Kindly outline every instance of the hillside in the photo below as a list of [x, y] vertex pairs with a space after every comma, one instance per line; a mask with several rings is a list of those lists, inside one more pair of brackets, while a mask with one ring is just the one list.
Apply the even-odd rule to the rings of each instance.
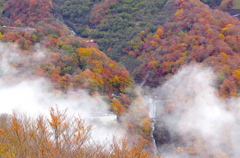
[[150, 2], [145, 0], [140, 2], [141, 1], [131, 0], [132, 1], [119, 0], [87, 1], [69, 1], [62, 3], [56, 0], [57, 8], [59, 14], [68, 25], [72, 27], [79, 36], [86, 38], [93, 39], [97, 39], [97, 43], [100, 47], [100, 50], [104, 51], [107, 55], [116, 61], [120, 61], [121, 56], [125, 54], [122, 48], [126, 47], [127, 41], [131, 40], [133, 37], [135, 35], [145, 27], [149, 28], [153, 31], [155, 31], [156, 27], [160, 21], [162, 24], [165, 18], [160, 16], [159, 13], [163, 7], [167, 0], [155, 1]]
[[[117, 115], [117, 126], [127, 131], [120, 147], [113, 142], [112, 150], [104, 150], [103, 145], [97, 145], [89, 149], [87, 145], [82, 148], [85, 155], [95, 152], [101, 156], [121, 157], [122, 154], [126, 153], [143, 157], [152, 157], [157, 153], [154, 138], [160, 155], [165, 144], [170, 152], [186, 154], [191, 157], [210, 157], [210, 153], [205, 152], [208, 146], [204, 146], [204, 137], [199, 136], [191, 131], [191, 138], [182, 130], [185, 122], [181, 124], [180, 120], [191, 119], [192, 115], [191, 109], [202, 107], [197, 102], [209, 106], [216, 104], [205, 94], [209, 94], [220, 108], [232, 113], [237, 108], [222, 98], [236, 98], [240, 96], [240, 28], [240, 21], [236, 17], [232, 17], [227, 13], [215, 8], [220, 8], [224, 10], [228, 7], [228, 1], [214, 0], [154, 0], [147, 1], [125, 0], [71, 0], [67, 1], [59, 0], [9, 0], [0, 2], [3, 11], [0, 21], [0, 44], [1, 48], [0, 59], [4, 67], [0, 69], [0, 79], [7, 85], [13, 86], [24, 81], [44, 78], [48, 93], [75, 99], [82, 99], [81, 91], [85, 92], [90, 96], [107, 104], [107, 110]], [[33, 149], [37, 142], [41, 140], [40, 134], [31, 132], [45, 129], [41, 125], [41, 119], [33, 120], [30, 128], [19, 118], [12, 114], [10, 119], [4, 116], [0, 120], [0, 139], [5, 143], [0, 143], [0, 147], [5, 147], [0, 152], [0, 156], [23, 154], [23, 156], [36, 154], [33, 150], [26, 151], [27, 147]], [[58, 155], [60, 151], [66, 155], [75, 153], [80, 154], [77, 150], [66, 148], [72, 145], [71, 141], [77, 143], [84, 128], [80, 128], [77, 135], [73, 135], [60, 142], [49, 137], [41, 142], [43, 150], [36, 153], [48, 155], [46, 145], [52, 150], [53, 157]], [[44, 133], [53, 135], [50, 131], [55, 128], [54, 119], [64, 115], [55, 116], [54, 109], [51, 113], [52, 121], [44, 120], [50, 130]], [[156, 102], [157, 115], [155, 119], [151, 119], [149, 115], [149, 104]], [[217, 150], [215, 155], [234, 155], [224, 149], [214, 146]], [[227, 141], [223, 141], [223, 147], [227, 146], [229, 132], [221, 133]], [[61, 127], [65, 132], [69, 130], [63, 120]], [[101, 108], [100, 104], [94, 104], [94, 112]], [[202, 114], [198, 117], [210, 117], [212, 112], [210, 108], [209, 115]], [[19, 137], [15, 135], [16, 131], [22, 133]], [[60, 148], [61, 143], [69, 145]], [[11, 122], [6, 127], [4, 121]], [[36, 123], [42, 127], [35, 128]], [[25, 144], [22, 148], [19, 142]], [[214, 81], [203, 80], [209, 78]], [[136, 89], [138, 83], [141, 88]], [[212, 77], [214, 72], [217, 77]], [[238, 122], [233, 124], [238, 127]], [[208, 71], [209, 66], [213, 69]], [[63, 132], [62, 138], [66, 137]], [[224, 131], [228, 126], [224, 126]], [[151, 97], [143, 96], [146, 94]], [[192, 69], [187, 67], [188, 64]], [[197, 126], [194, 130], [198, 130]]]
[[[62, 17], [62, 20], [66, 22], [69, 26], [73, 28], [78, 35], [86, 38], [93, 39], [97, 39], [97, 43], [102, 51], [103, 51], [112, 59], [118, 62], [120, 61], [122, 63], [131, 71], [131, 67], [125, 61], [126, 58], [130, 58], [123, 49], [127, 47], [127, 42], [133, 39], [136, 34], [145, 29], [147, 29], [151, 32], [156, 31], [158, 25], [162, 25], [176, 10], [172, 6], [172, 0], [158, 0], [160, 1], [152, 0], [144, 0], [140, 1], [134, 0], [102, 0], [94, 1], [96, 0], [86, 1], [88, 0], [81, 1], [73, 0], [64, 2], [59, 0], [54, 0], [53, 2], [57, 3], [56, 7], [58, 15]], [[216, 7], [220, 5], [221, 0], [203, 0], [203, 2], [208, 4], [212, 7]], [[131, 59], [137, 67], [138, 61]]]
[[[237, 103], [233, 105], [226, 100], [222, 100], [222, 98], [240, 97], [240, 82], [239, 78], [240, 66], [240, 47], [239, 43], [240, 29], [239, 30], [240, 23], [239, 19], [219, 10], [214, 10], [197, 0], [179, 0], [173, 5], [178, 8], [171, 19], [163, 25], [159, 27], [155, 33], [150, 33], [147, 31], [142, 31], [130, 42], [130, 46], [127, 50], [129, 54], [141, 61], [141, 66], [135, 68], [133, 72], [135, 81], [144, 85], [156, 88], [155, 95], [159, 97], [157, 107], [156, 130], [154, 131], [157, 145], [164, 151], [166, 146], [170, 153], [173, 144], [178, 147], [177, 151], [184, 154], [197, 155], [200, 157], [209, 157], [209, 153], [205, 152], [205, 148], [208, 143], [204, 145], [205, 134], [201, 135], [202, 129], [196, 129], [202, 126], [194, 126], [194, 121], [201, 122], [202, 120], [196, 120], [199, 116], [194, 117], [195, 113], [202, 117], [203, 121], [217, 111], [211, 109], [208, 114], [206, 108], [212, 108], [218, 106], [223, 109], [234, 113], [234, 109], [238, 108]], [[227, 150], [214, 146], [220, 153], [216, 154], [231, 155], [232, 153]], [[203, 70], [209, 67], [211, 67], [216, 75], [215, 77], [209, 70]], [[226, 140], [233, 139], [225, 132]], [[222, 131], [225, 131], [227, 127], [221, 124]], [[220, 135], [217, 141], [223, 141]], [[195, 64], [203, 66], [196, 68]], [[204, 71], [204, 76], [199, 75]], [[182, 124], [182, 120], [187, 121]], [[235, 150], [233, 146], [231, 150]], [[187, 68], [186, 65], [191, 65]], [[202, 116], [207, 114], [207, 117]], [[204, 111], [202, 115], [201, 110]], [[183, 120], [186, 118], [190, 120]], [[197, 133], [194, 133], [195, 129]]]
[[232, 17], [227, 13], [217, 10], [213, 10], [204, 4], [197, 1], [192, 1], [188, 2], [180, 1], [175, 4], [178, 10], [170, 21], [159, 27], [155, 33], [149, 34], [143, 31], [133, 40], [131, 42], [131, 46], [127, 52], [142, 61], [141, 67], [136, 68], [134, 71], [136, 81], [140, 83], [145, 79], [141, 76], [148, 76], [144, 84], [155, 87], [164, 82], [168, 77], [177, 72], [179, 68], [188, 63], [195, 62], [210, 66], [218, 73], [218, 86], [220, 94], [224, 97], [231, 95], [232, 96], [238, 96], [240, 91], [239, 86], [238, 73], [240, 65], [239, 60], [239, 50], [240, 48], [238, 43], [239, 39], [239, 19]]
[[[92, 92], [97, 91], [103, 93], [109, 92], [112, 93], [126, 92], [124, 90], [132, 84], [132, 80], [125, 68], [120, 66], [114, 61], [109, 58], [102, 52], [97, 49], [98, 46], [94, 44], [88, 44], [87, 41], [82, 38], [73, 35], [66, 25], [54, 18], [53, 13], [52, 2], [48, 0], [44, 1], [40, 0], [38, 4], [37, 1], [18, 1], [10, 0], [5, 5], [4, 15], [1, 22], [6, 26], [0, 28], [2, 34], [1, 39], [2, 42], [16, 42], [25, 54], [31, 54], [30, 52], [35, 51], [35, 46], [39, 44], [47, 49], [46, 55], [48, 59], [39, 64], [38, 70], [43, 75], [50, 78], [55, 88], [62, 91], [66, 91], [69, 89], [81, 88], [88, 89]], [[22, 61], [27, 68], [28, 66], [28, 61]], [[27, 28], [34, 30], [29, 33]], [[20, 10], [24, 10], [24, 12], [17, 14]], [[79, 79], [84, 77], [87, 79]], [[64, 80], [64, 83], [59, 81]]]
[[[73, 98], [79, 98], [81, 91], [85, 91], [93, 97], [97, 97], [101, 96], [108, 105], [108, 110], [117, 115], [119, 122], [119, 126], [126, 127], [127, 132], [132, 135], [131, 142], [137, 144], [139, 139], [147, 141], [144, 149], [152, 150], [152, 137], [150, 136], [151, 128], [151, 123], [146, 108], [136, 101], [138, 97], [134, 90], [133, 80], [128, 71], [122, 66], [108, 57], [105, 53], [99, 50], [97, 45], [93, 43], [89, 43], [84, 39], [74, 35], [65, 24], [55, 17], [52, 0], [39, 0], [35, 1], [21, 0], [23, 1], [8, 0], [4, 5], [4, 9], [3, 14], [0, 20], [1, 25], [0, 30], [0, 36], [1, 44], [5, 48], [1, 54], [0, 58], [8, 63], [11, 70], [16, 69], [17, 73], [8, 72], [3, 74], [2, 79], [6, 82], [13, 85], [26, 80], [32, 80], [42, 78], [46, 79], [46, 85], [50, 85], [49, 93], [69, 95]], [[135, 107], [136, 113], [130, 110], [130, 107]], [[122, 116], [124, 116], [124, 121], [121, 122]], [[18, 58], [11, 59], [16, 55]], [[97, 109], [101, 107], [94, 107]]]

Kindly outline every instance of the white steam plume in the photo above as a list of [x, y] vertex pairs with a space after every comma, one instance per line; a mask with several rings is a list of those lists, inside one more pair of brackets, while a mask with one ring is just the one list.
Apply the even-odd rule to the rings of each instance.
[[156, 89], [153, 95], [158, 98], [157, 110], [157, 131], [154, 133], [159, 137], [167, 137], [162, 144], [160, 143], [158, 151], [162, 156], [174, 158], [199, 157], [233, 157], [235, 158], [240, 157], [240, 153], [239, 149], [240, 143], [239, 116], [239, 111], [238, 111], [240, 103], [239, 99], [224, 99], [219, 96], [218, 95], [214, 82], [216, 79], [212, 70], [198, 65], [190, 65], [183, 68], [175, 75], [171, 78], [161, 87]]
[[46, 60], [46, 56], [48, 55], [46, 50], [40, 50], [38, 46], [31, 54], [26, 54], [26, 52], [20, 51], [16, 45], [11, 43], [6, 44], [0, 43], [0, 114], [10, 114], [14, 111], [20, 112], [32, 117], [35, 117], [39, 115], [49, 116], [49, 111], [51, 107], [58, 107], [60, 111], [67, 109], [67, 114], [71, 116], [75, 115], [79, 115], [83, 119], [84, 119], [87, 125], [93, 125], [92, 135], [93, 141], [101, 143], [105, 143], [112, 140], [114, 136], [121, 137], [124, 132], [116, 128], [116, 124], [111, 122], [109, 125], [104, 125], [100, 122], [96, 121], [92, 124], [92, 117], [94, 117], [94, 113], [98, 112], [98, 114], [107, 114], [109, 105], [102, 100], [101, 96], [97, 97], [93, 97], [89, 95], [86, 91], [80, 90], [74, 93], [58, 94], [48, 90], [52, 87], [49, 87], [50, 83], [47, 79], [41, 78], [36, 78], [31, 71], [31, 67], [35, 66], [42, 60]]

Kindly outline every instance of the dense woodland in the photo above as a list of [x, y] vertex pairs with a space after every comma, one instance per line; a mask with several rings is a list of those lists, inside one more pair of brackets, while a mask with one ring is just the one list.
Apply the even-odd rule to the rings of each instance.
[[[18, 74], [18, 80], [42, 77], [46, 78], [51, 86], [50, 93], [71, 93], [73, 97], [78, 97], [78, 90], [83, 89], [93, 96], [101, 95], [109, 105], [109, 110], [115, 113], [118, 117], [119, 126], [125, 127], [131, 139], [131, 144], [127, 136], [120, 144], [113, 141], [111, 148], [106, 149], [102, 144], [96, 145], [88, 144], [90, 127], [83, 124], [81, 119], [75, 119], [65, 123], [67, 115], [55, 109], [50, 110], [51, 121], [40, 117], [35, 120], [22, 115], [15, 114], [11, 115], [1, 115], [0, 122], [0, 155], [4, 157], [52, 157], [68, 155], [75, 157], [111, 157], [123, 157], [124, 153], [129, 157], [153, 157], [154, 146], [151, 135], [152, 131], [151, 125], [152, 121], [149, 117], [147, 108], [141, 104], [141, 95], [136, 90], [136, 83], [147, 87], [154, 88], [163, 84], [184, 65], [191, 63], [196, 63], [213, 68], [217, 75], [215, 87], [222, 98], [239, 97], [240, 93], [240, 42], [239, 19], [230, 16], [226, 11], [234, 6], [234, 1], [230, 0], [174, 0], [96, 0], [72, 0], [68, 1], [60, 0], [1, 0], [0, 5], [2, 12], [0, 23], [0, 41], [8, 46], [13, 52], [17, 48], [10, 44], [16, 44], [19, 50], [15, 53], [21, 58], [17, 60], [12, 60], [10, 66], [23, 71]], [[172, 138], [167, 137], [165, 127], [160, 124], [155, 133], [157, 145], [161, 146]], [[7, 74], [5, 78], [14, 82], [15, 75]], [[44, 58], [36, 57], [40, 46]], [[193, 150], [190, 146], [191, 156], [199, 156]], [[36, 144], [42, 146], [36, 150]], [[3, 52], [0, 58], [6, 57]], [[95, 38], [94, 42], [88, 41]], [[157, 118], [161, 121], [161, 115]], [[58, 138], [64, 138], [61, 142]], [[179, 151], [174, 149], [174, 153]], [[58, 129], [61, 134], [57, 133]]]
[[[109, 106], [109, 110], [115, 113], [119, 118], [124, 114], [125, 121], [122, 123], [133, 137], [130, 141], [137, 143], [141, 140], [145, 141], [144, 149], [151, 151], [152, 139], [150, 135], [151, 129], [151, 121], [145, 108], [136, 101], [137, 95], [134, 90], [133, 79], [125, 68], [105, 55], [104, 53], [99, 50], [97, 45], [93, 43], [89, 43], [81, 37], [74, 36], [65, 24], [54, 18], [53, 1], [44, 1], [40, 0], [36, 1], [29, 1], [9, 1], [5, 2], [1, 25], [6, 27], [0, 27], [1, 42], [6, 43], [13, 54], [15, 52], [19, 59], [11, 61], [11, 55], [9, 54], [10, 66], [16, 69], [23, 70], [18, 73], [18, 81], [28, 78], [32, 79], [40, 77], [44, 77], [49, 80], [49, 84], [52, 86], [51, 93], [71, 93], [73, 97], [79, 97], [78, 90], [81, 89], [88, 91], [90, 95], [95, 96], [102, 95]], [[138, 109], [136, 115], [130, 114], [129, 106], [133, 104]], [[43, 48], [42, 52], [43, 58], [38, 58], [37, 55], [39, 50], [39, 46]], [[13, 85], [16, 81], [11, 73], [3, 77], [13, 79]], [[20, 50], [16, 52], [16, 47], [9, 43], [16, 43]], [[7, 146], [12, 142], [7, 142], [0, 145]], [[2, 150], [1, 154], [8, 154], [6, 150]], [[19, 155], [16, 150], [11, 154]], [[1, 58], [5, 57], [4, 52]], [[29, 29], [35, 29], [30, 32]]]
[[238, 42], [239, 38], [239, 32], [238, 25], [240, 24], [238, 18], [229, 16], [229, 14], [218, 10], [213, 10], [198, 1], [190, 3], [185, 3], [183, 0], [176, 3], [179, 8], [172, 18], [162, 26], [160, 26], [156, 32], [151, 35], [144, 30], [140, 32], [139, 36], [130, 42], [129, 53], [142, 61], [141, 67], [136, 68], [134, 71], [135, 81], [142, 82], [143, 80], [143, 76], [148, 76], [145, 84], [150, 86], [155, 87], [164, 82], [166, 78], [177, 72], [182, 65], [193, 62], [202, 63], [213, 68], [217, 72], [218, 78], [218, 86], [219, 92], [222, 97], [233, 96], [238, 96], [240, 91], [239, 86], [238, 74], [240, 65], [239, 58], [239, 46]]
[[[127, 42], [134, 38], [136, 34], [145, 29], [149, 29], [150, 32], [154, 32], [157, 30], [157, 26], [163, 24], [166, 20], [172, 14], [176, 12], [176, 7], [172, 7], [173, 0], [158, 0], [160, 1], [152, 0], [144, 0], [140, 1], [134, 0], [90, 0], [92, 1], [84, 0], [80, 1], [76, 0], [67, 1], [55, 0], [54, 1], [57, 5], [58, 16], [62, 17], [65, 22], [74, 29], [76, 33], [82, 37], [92, 39], [97, 39], [97, 43], [99, 46], [100, 50], [104, 51], [110, 58], [116, 61], [124, 64], [127, 68], [131, 70], [132, 65], [129, 65], [126, 61], [126, 57], [132, 64], [133, 62], [135, 66], [139, 64], [139, 61], [134, 59], [127, 55], [127, 53], [123, 49], [127, 47]], [[203, 2], [215, 8], [219, 6], [222, 0], [203, 0]]]

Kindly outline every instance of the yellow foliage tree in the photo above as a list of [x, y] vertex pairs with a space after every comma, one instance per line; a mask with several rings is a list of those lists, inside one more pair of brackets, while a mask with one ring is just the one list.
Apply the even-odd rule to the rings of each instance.
[[159, 28], [158, 29], [157, 31], [156, 31], [159, 36], [162, 36], [163, 34], [163, 29]]
[[232, 25], [233, 24], [230, 24], [226, 25], [223, 29], [222, 27], [222, 31], [225, 31], [229, 29]]
[[237, 79], [239, 83], [240, 81], [240, 70], [239, 69], [234, 71], [233, 71], [232, 75], [233, 73], [233, 77], [234, 75]]
[[175, 16], [179, 16], [183, 13], [183, 9], [180, 9], [176, 11], [174, 15]]
[[220, 57], [225, 58], [225, 59], [229, 56], [225, 53], [221, 53], [217, 56]]
[[119, 116], [120, 116], [124, 113], [126, 109], [118, 99], [114, 99], [113, 99], [111, 104], [110, 102], [111, 109]]
[[92, 55], [92, 52], [90, 48], [78, 48], [78, 51], [77, 49], [79, 56], [88, 56]]
[[219, 37], [224, 40], [225, 36], [221, 33], [220, 32]]
[[35, 42], [37, 41], [37, 37], [34, 33], [34, 35], [32, 35], [31, 40]]

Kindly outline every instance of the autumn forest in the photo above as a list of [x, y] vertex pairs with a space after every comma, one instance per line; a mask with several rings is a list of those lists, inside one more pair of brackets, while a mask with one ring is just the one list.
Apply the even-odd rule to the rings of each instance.
[[[195, 157], [200, 158], [223, 158], [240, 156], [238, 149], [240, 140], [239, 129], [240, 121], [240, 22], [238, 17], [228, 14], [234, 8], [240, 15], [239, 0], [233, 0], [60, 0], [0, 0], [0, 95], [1, 99], [0, 122], [0, 157], [7, 158], [33, 157], [86, 158], [152, 158], [156, 157], [177, 158]], [[111, 123], [101, 123], [95, 120], [102, 114], [101, 119], [107, 121], [114, 119]], [[30, 115], [24, 112], [32, 110]], [[107, 139], [101, 138], [107, 134]], [[18, 110], [22, 108], [27, 111]]]

